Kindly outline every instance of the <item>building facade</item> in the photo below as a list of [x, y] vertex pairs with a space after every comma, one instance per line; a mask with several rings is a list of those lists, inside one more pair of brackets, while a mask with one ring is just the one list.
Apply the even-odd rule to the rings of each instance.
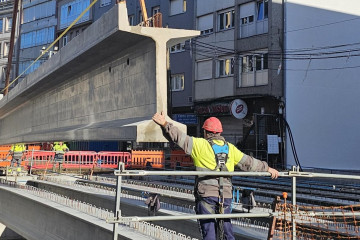
[[45, 54], [37, 61], [35, 61], [40, 55], [55, 39], [57, 21], [56, 14], [56, 0], [29, 0], [27, 1], [23, 1], [22, 20], [20, 28], [20, 38], [18, 46], [19, 50], [19, 70], [17, 74], [22, 74], [21, 79], [28, 74], [34, 71], [53, 54], [55, 53], [56, 49], [52, 48], [49, 52]]
[[[282, 129], [276, 122], [279, 112], [279, 105], [283, 100], [283, 74], [277, 70], [282, 64], [281, 54], [282, 50], [283, 29], [282, 18], [282, 5], [272, 1], [264, 0], [260, 1], [238, 0], [214, 1], [196, 0], [196, 28], [201, 31], [201, 36], [196, 39], [194, 47], [195, 63], [194, 89], [195, 111], [199, 118], [201, 123], [211, 116], [216, 116], [223, 122], [224, 128], [223, 134], [228, 141], [238, 145], [245, 152], [258, 158], [268, 161], [271, 166], [284, 166], [283, 150], [284, 144], [274, 143], [274, 139], [282, 139]], [[272, 144], [277, 144], [273, 149], [268, 148]]]

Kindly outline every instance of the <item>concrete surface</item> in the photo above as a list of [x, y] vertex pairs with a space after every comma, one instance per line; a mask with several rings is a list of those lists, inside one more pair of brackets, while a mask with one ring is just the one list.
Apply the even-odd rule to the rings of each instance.
[[[0, 187], [0, 222], [7, 226], [28, 240], [53, 240], [82, 240], [86, 240], [113, 239], [112, 231], [113, 225], [107, 223], [103, 220], [94, 217], [48, 200], [31, 195], [26, 193], [20, 189], [1, 186]], [[150, 238], [126, 227], [120, 226], [119, 239], [148, 239]]]
[[[160, 127], [153, 123], [151, 118], [154, 113], [161, 111], [167, 114], [167, 53], [168, 47], [198, 35], [199, 31], [132, 26], [128, 24], [126, 4], [120, 2], [90, 26], [81, 34], [76, 37], [34, 72], [30, 74], [4, 97], [0, 101], [0, 144], [5, 144], [17, 142], [87, 140], [133, 140], [139, 142], [165, 142]], [[186, 131], [185, 124], [175, 123], [181, 130]]]

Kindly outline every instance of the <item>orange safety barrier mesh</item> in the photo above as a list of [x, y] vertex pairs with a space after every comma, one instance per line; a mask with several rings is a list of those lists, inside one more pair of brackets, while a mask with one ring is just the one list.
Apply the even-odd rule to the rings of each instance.
[[41, 150], [41, 146], [39, 145], [28, 145], [27, 148], [28, 151], [32, 151], [32, 150], [36, 151]]
[[353, 240], [357, 239], [360, 240], [360, 205], [338, 206], [327, 207], [319, 206], [307, 206], [293, 205], [285, 203], [278, 203], [276, 209], [279, 214], [278, 217], [272, 219], [272, 223], [269, 232], [268, 239], [276, 240], [281, 239], [293, 239], [293, 226], [292, 222], [294, 221], [296, 239], [323, 239], [329, 240], [342, 239]]
[[24, 162], [26, 166], [31, 167], [35, 169], [47, 169], [53, 167], [53, 161], [55, 156], [55, 152], [49, 151], [27, 151], [25, 154], [24, 159], [25, 157]]
[[96, 164], [97, 158], [97, 153], [93, 151], [69, 151], [64, 154], [64, 157], [62, 165], [63, 168], [75, 168], [80, 167], [91, 168]]
[[186, 154], [185, 153], [183, 150], [173, 150], [171, 151], [170, 162], [170, 166], [171, 168], [182, 167], [191, 167], [193, 166], [193, 162], [190, 156]]
[[131, 168], [141, 169], [148, 168], [152, 168], [163, 169], [165, 166], [165, 155], [163, 151], [153, 150], [132, 150], [131, 164], [128, 166]]
[[118, 167], [118, 163], [121, 162], [125, 163], [125, 167], [126, 169], [131, 162], [131, 154], [128, 152], [112, 152], [102, 151], [98, 153], [97, 164], [98, 167], [105, 168], [116, 168]]

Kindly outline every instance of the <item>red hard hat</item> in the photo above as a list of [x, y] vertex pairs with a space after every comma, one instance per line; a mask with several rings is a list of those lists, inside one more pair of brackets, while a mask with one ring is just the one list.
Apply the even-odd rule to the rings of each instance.
[[203, 129], [204, 129], [210, 132], [219, 133], [223, 132], [222, 124], [221, 123], [219, 119], [215, 117], [210, 117], [205, 121], [203, 125]]

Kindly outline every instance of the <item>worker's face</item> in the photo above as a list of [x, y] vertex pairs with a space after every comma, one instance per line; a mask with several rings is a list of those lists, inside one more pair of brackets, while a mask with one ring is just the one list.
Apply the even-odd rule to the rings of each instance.
[[59, 145], [63, 145], [63, 142], [59, 142]]

